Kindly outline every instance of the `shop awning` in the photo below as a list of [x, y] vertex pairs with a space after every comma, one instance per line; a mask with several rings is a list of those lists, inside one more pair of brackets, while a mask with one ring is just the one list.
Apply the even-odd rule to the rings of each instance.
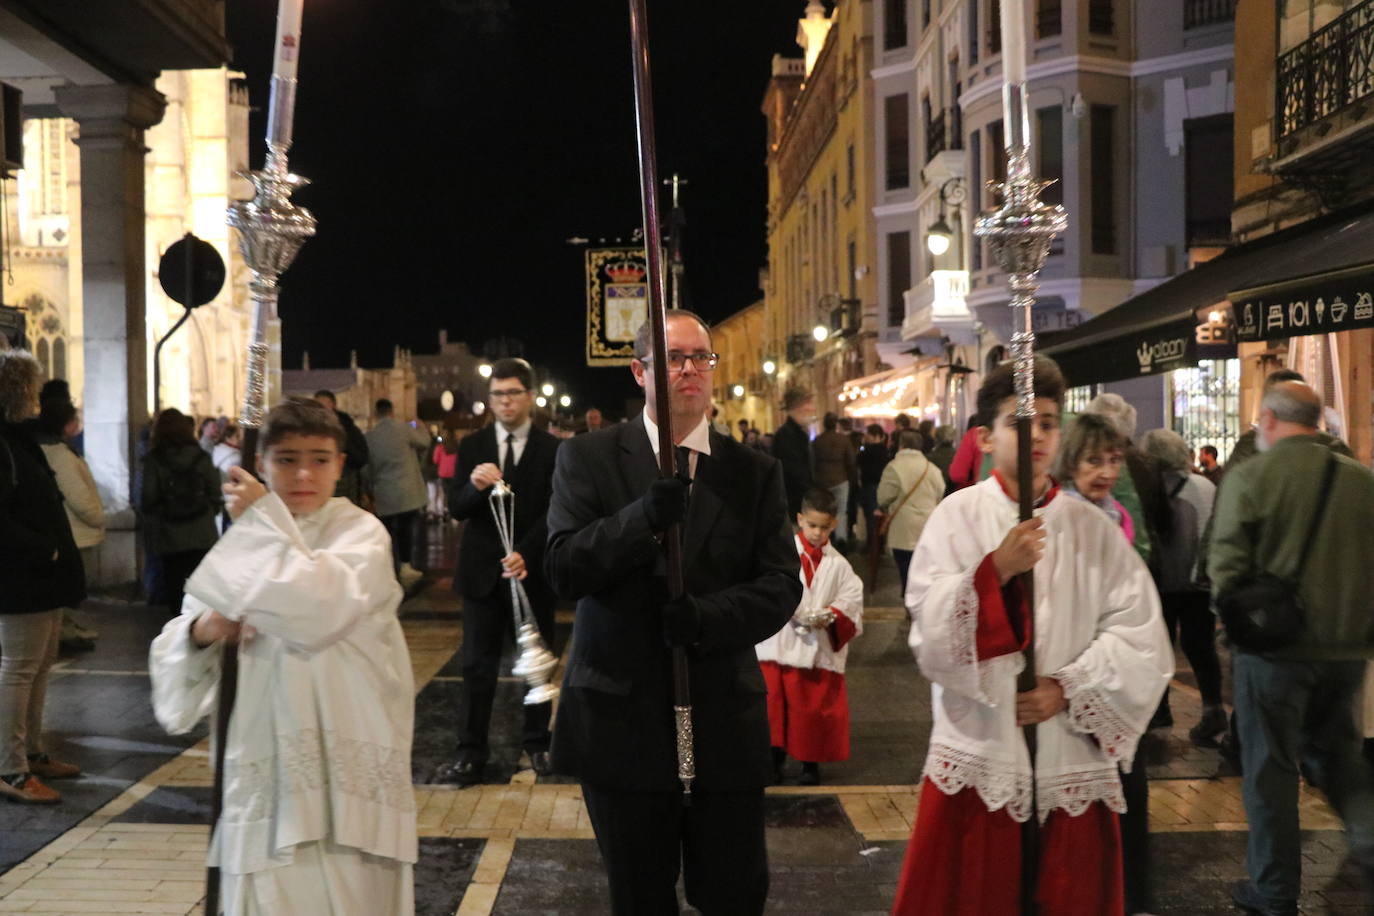
[[892, 418], [901, 413], [914, 413], [919, 401], [917, 376], [939, 360], [932, 357], [917, 361], [910, 366], [885, 371], [845, 382], [839, 397], [839, 409], [844, 416], [856, 418]]
[[1374, 206], [1366, 205], [1310, 221], [1229, 249], [1215, 258], [1177, 276], [1066, 332], [1045, 336], [1041, 351], [1058, 360], [1072, 386], [1115, 381], [1196, 365], [1199, 359], [1222, 355], [1213, 345], [1199, 346], [1197, 327], [1208, 323], [1211, 311], [1231, 312], [1234, 301], [1234, 323], [1239, 340], [1254, 340], [1374, 326]]

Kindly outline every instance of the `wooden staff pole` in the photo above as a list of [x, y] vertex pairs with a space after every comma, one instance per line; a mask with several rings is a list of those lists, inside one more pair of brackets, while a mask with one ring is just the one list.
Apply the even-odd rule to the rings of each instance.
[[[662, 478], [672, 477], [676, 472], [674, 465], [675, 448], [670, 410], [666, 332], [666, 290], [662, 256], [662, 226], [657, 197], [659, 184], [657, 168], [646, 0], [629, 0], [635, 99], [643, 220], [649, 288], [649, 314], [651, 325], [652, 364], [657, 418], [659, 471]], [[678, 758], [678, 776], [683, 785], [684, 801], [689, 801], [695, 773], [691, 712], [689, 666], [685, 649], [676, 646], [672, 651], [674, 706]], [[680, 598], [685, 592], [681, 530], [681, 524], [674, 524], [665, 532], [664, 541], [668, 588], [671, 599]]]

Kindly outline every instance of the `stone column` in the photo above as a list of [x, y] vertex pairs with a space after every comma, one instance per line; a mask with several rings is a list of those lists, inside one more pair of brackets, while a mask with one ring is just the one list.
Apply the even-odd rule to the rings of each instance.
[[161, 120], [167, 102], [161, 94], [146, 86], [114, 85], [58, 87], [54, 93], [62, 114], [77, 121], [80, 170], [81, 287], [83, 324], [85, 455], [101, 494], [109, 524], [94, 584], [118, 584], [137, 581], [137, 544], [131, 498], [135, 435], [148, 419], [148, 357], [145, 305], [146, 276], [144, 182], [144, 131]]

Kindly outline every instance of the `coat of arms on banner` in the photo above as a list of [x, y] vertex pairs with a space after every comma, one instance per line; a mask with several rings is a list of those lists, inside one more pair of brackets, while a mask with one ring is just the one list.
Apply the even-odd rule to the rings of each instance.
[[627, 365], [633, 357], [633, 340], [639, 328], [648, 317], [648, 285], [644, 250], [640, 248], [608, 248], [588, 250], [586, 256], [588, 301], [587, 364], [594, 366]]

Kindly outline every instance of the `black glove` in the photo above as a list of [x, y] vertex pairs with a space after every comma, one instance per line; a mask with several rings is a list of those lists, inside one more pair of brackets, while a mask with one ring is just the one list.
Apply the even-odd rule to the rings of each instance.
[[675, 523], [680, 523], [686, 516], [688, 486], [682, 479], [675, 477], [655, 479], [641, 500], [647, 519], [652, 530], [656, 532], [662, 532]]
[[701, 620], [701, 609], [697, 602], [689, 595], [684, 594], [680, 598], [668, 601], [663, 607], [662, 614], [665, 643], [670, 647], [687, 647], [695, 644], [700, 640]]

